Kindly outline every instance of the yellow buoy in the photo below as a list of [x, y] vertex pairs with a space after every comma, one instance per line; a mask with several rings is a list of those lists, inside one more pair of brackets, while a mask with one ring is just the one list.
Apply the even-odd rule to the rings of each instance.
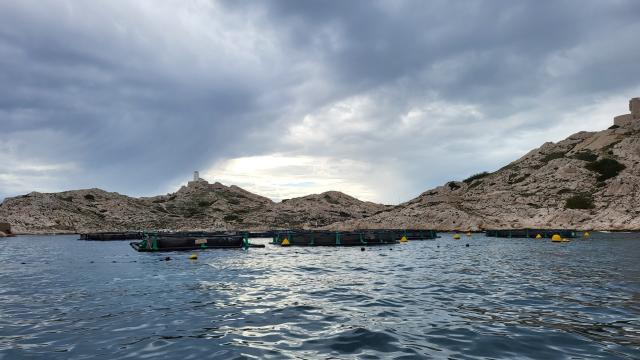
[[583, 238], [584, 238], [586, 239], [590, 237], [590, 236], [589, 232], [584, 232], [583, 234]]
[[459, 234], [454, 234], [453, 237], [454, 240], [459, 240], [461, 238]]
[[290, 244], [289, 240], [286, 238], [281, 242], [281, 246], [289, 246]]
[[537, 234], [535, 238], [537, 239], [541, 239], [542, 238], [541, 234]]
[[401, 243], [405, 243], [408, 242], [408, 238], [407, 240], [406, 236], [402, 236], [400, 240]]
[[562, 242], [562, 239], [560, 235], [558, 234], [554, 234], [551, 239], [552, 242]]
[[198, 258], [197, 254], [191, 254], [189, 257], [190, 260], [197, 260]]

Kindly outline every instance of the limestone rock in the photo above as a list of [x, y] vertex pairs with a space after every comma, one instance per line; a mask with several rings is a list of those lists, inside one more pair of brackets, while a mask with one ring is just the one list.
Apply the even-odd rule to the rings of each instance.
[[632, 98], [629, 102], [629, 109], [630, 113], [614, 117], [614, 125], [627, 128], [640, 129], [640, 97], [635, 97], [637, 98]]
[[15, 234], [13, 232], [10, 224], [6, 222], [0, 222], [0, 237], [8, 237], [15, 236]]
[[0, 218], [12, 224], [17, 233], [34, 233], [144, 230], [254, 230], [310, 228], [339, 229], [380, 228], [422, 228], [442, 230], [478, 230], [490, 228], [565, 228], [611, 230], [640, 230], [640, 134], [640, 97], [629, 102], [630, 113], [622, 117], [612, 128], [597, 132], [579, 132], [557, 143], [548, 142], [495, 172], [463, 181], [454, 181], [423, 193], [416, 198], [393, 207], [361, 201], [340, 192], [327, 192], [283, 201], [278, 203], [235, 186], [208, 183], [195, 174], [194, 179], [175, 193], [147, 198], [134, 198], [97, 189], [90, 189], [53, 193], [33, 193], [6, 199], [0, 206]]
[[362, 201], [338, 192], [330, 192], [293, 199], [278, 203], [235, 186], [228, 186], [218, 183], [210, 184], [203, 180], [189, 182], [175, 193], [147, 198], [135, 198], [98, 189], [89, 189], [52, 193], [33, 193], [6, 199], [0, 206], [0, 217], [12, 223], [15, 230], [21, 233], [70, 233], [100, 231], [157, 230], [265, 230], [275, 228], [304, 228], [326, 225], [333, 222], [366, 217], [386, 208], [386, 206]]
[[[490, 228], [566, 228], [612, 230], [640, 230], [640, 209], [637, 205], [640, 200], [640, 115], [635, 119], [635, 112], [629, 115], [634, 120], [623, 127], [612, 128], [598, 132], [579, 132], [558, 143], [546, 143], [505, 167], [481, 178], [465, 182], [451, 182], [424, 193], [412, 200], [370, 217], [363, 219], [331, 224], [327, 229], [382, 228], [408, 227], [447, 230], [478, 230]], [[606, 165], [620, 163], [625, 167], [618, 173], [612, 172], [608, 178], [594, 169], [599, 167], [607, 173]], [[640, 98], [634, 98], [630, 104], [630, 109], [640, 114]]]

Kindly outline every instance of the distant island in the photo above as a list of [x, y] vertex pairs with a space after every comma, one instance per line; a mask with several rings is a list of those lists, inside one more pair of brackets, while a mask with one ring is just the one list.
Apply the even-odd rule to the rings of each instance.
[[397, 206], [391, 206], [362, 201], [345, 194], [333, 191], [286, 200], [278, 203], [235, 186], [228, 186], [218, 183], [210, 184], [198, 177], [174, 193], [155, 197], [135, 198], [98, 189], [90, 189], [50, 193], [33, 193], [5, 199], [0, 206], [0, 223], [10, 223], [14, 233], [71, 233], [97, 231], [158, 230], [260, 230], [294, 228], [318, 228], [338, 230], [388, 228], [437, 229], [441, 231], [524, 228], [570, 228], [582, 230], [640, 230], [640, 209], [636, 206], [640, 200], [640, 98], [632, 98], [629, 103], [630, 113], [615, 117], [612, 127], [598, 132], [579, 132], [557, 143], [548, 142], [517, 160], [492, 173], [482, 172], [461, 181], [451, 181]]

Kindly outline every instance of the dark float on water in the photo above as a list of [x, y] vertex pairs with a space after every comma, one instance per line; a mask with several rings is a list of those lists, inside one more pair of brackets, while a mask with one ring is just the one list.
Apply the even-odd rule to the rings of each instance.
[[563, 238], [575, 238], [578, 236], [576, 230], [566, 229], [509, 229], [507, 230], [486, 230], [485, 233], [487, 237], [512, 238], [536, 238], [539, 234], [539, 238], [551, 238], [556, 234]]

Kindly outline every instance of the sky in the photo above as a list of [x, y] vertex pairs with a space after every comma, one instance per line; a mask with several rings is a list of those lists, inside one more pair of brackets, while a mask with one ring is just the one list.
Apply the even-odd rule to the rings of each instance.
[[417, 1], [304, 1], [98, 0], [94, 1], [6, 0], [0, 2], [0, 199], [33, 191], [50, 192], [96, 187], [132, 196], [149, 196], [173, 192], [190, 180], [195, 169], [208, 181], [238, 186], [276, 200], [336, 189], [368, 201], [397, 204], [451, 180], [461, 180], [480, 171], [494, 171], [548, 141], [558, 141], [580, 130], [595, 131], [610, 127], [614, 115], [628, 113], [628, 99], [640, 95], [639, 0]]

